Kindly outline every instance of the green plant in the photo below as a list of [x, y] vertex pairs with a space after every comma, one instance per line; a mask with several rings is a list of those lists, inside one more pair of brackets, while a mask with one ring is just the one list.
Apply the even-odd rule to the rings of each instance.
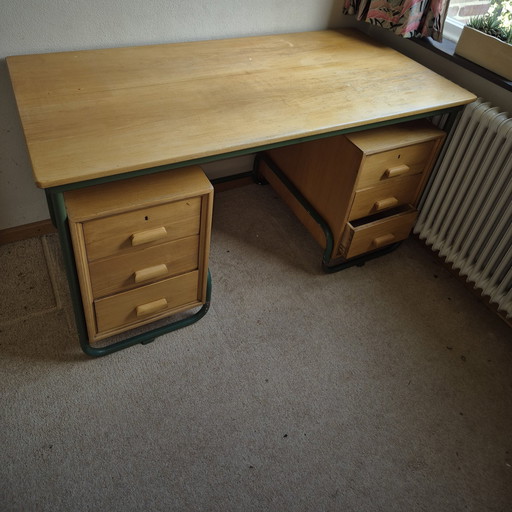
[[470, 27], [497, 38], [510, 44], [512, 44], [512, 0], [492, 0], [488, 14], [472, 17], [467, 24]]

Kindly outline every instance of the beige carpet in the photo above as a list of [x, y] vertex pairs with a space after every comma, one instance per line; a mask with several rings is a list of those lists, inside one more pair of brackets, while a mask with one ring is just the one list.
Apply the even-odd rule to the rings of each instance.
[[321, 251], [268, 187], [250, 186], [216, 195], [211, 261], [213, 284], [212, 306], [206, 317], [193, 326], [100, 359], [91, 359], [81, 353], [76, 337], [55, 235], [0, 247], [0, 345], [2, 380], [0, 470], [1, 511], [509, 511], [512, 501], [512, 331], [411, 239], [390, 255], [329, 276], [320, 271]]

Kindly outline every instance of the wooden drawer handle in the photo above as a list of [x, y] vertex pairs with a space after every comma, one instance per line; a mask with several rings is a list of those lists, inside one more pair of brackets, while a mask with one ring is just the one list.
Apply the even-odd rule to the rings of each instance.
[[167, 233], [166, 228], [162, 226], [162, 227], [157, 228], [135, 233], [131, 236], [131, 240], [132, 246], [136, 246], [147, 243], [155, 241], [166, 237]]
[[137, 306], [136, 309], [136, 313], [137, 317], [149, 315], [162, 310], [166, 308], [168, 304], [166, 299], [164, 298], [152, 302]]
[[155, 278], [164, 276], [168, 274], [168, 270], [167, 265], [163, 264], [154, 266], [135, 271], [134, 276], [135, 282], [138, 283], [153, 279]]
[[395, 167], [389, 168], [385, 171], [384, 175], [386, 178], [390, 178], [402, 175], [407, 173], [410, 171], [410, 167], [406, 165], [401, 165]]
[[373, 247], [378, 248], [382, 247], [391, 243], [395, 240], [395, 235], [391, 233], [390, 233], [378, 237], [374, 239], [373, 239], [372, 243]]
[[376, 201], [374, 204], [374, 210], [377, 211], [393, 207], [399, 204], [399, 202], [397, 198], [393, 197], [389, 197], [381, 200]]

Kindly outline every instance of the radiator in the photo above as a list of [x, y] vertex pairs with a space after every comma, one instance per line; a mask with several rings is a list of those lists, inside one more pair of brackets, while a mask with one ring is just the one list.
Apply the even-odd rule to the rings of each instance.
[[495, 305], [508, 318], [512, 317], [512, 118], [480, 99], [466, 107], [451, 129], [419, 204], [420, 213], [413, 232], [428, 246]]

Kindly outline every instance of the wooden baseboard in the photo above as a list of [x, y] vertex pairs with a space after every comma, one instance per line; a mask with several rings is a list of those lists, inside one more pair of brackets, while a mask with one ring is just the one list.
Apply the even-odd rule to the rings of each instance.
[[56, 232], [55, 228], [49, 219], [45, 220], [10, 228], [0, 230], [0, 245], [2, 245], [26, 239]]
[[252, 184], [254, 184], [254, 180], [251, 173], [244, 173], [231, 177], [223, 178], [211, 181], [213, 185], [215, 193]]

